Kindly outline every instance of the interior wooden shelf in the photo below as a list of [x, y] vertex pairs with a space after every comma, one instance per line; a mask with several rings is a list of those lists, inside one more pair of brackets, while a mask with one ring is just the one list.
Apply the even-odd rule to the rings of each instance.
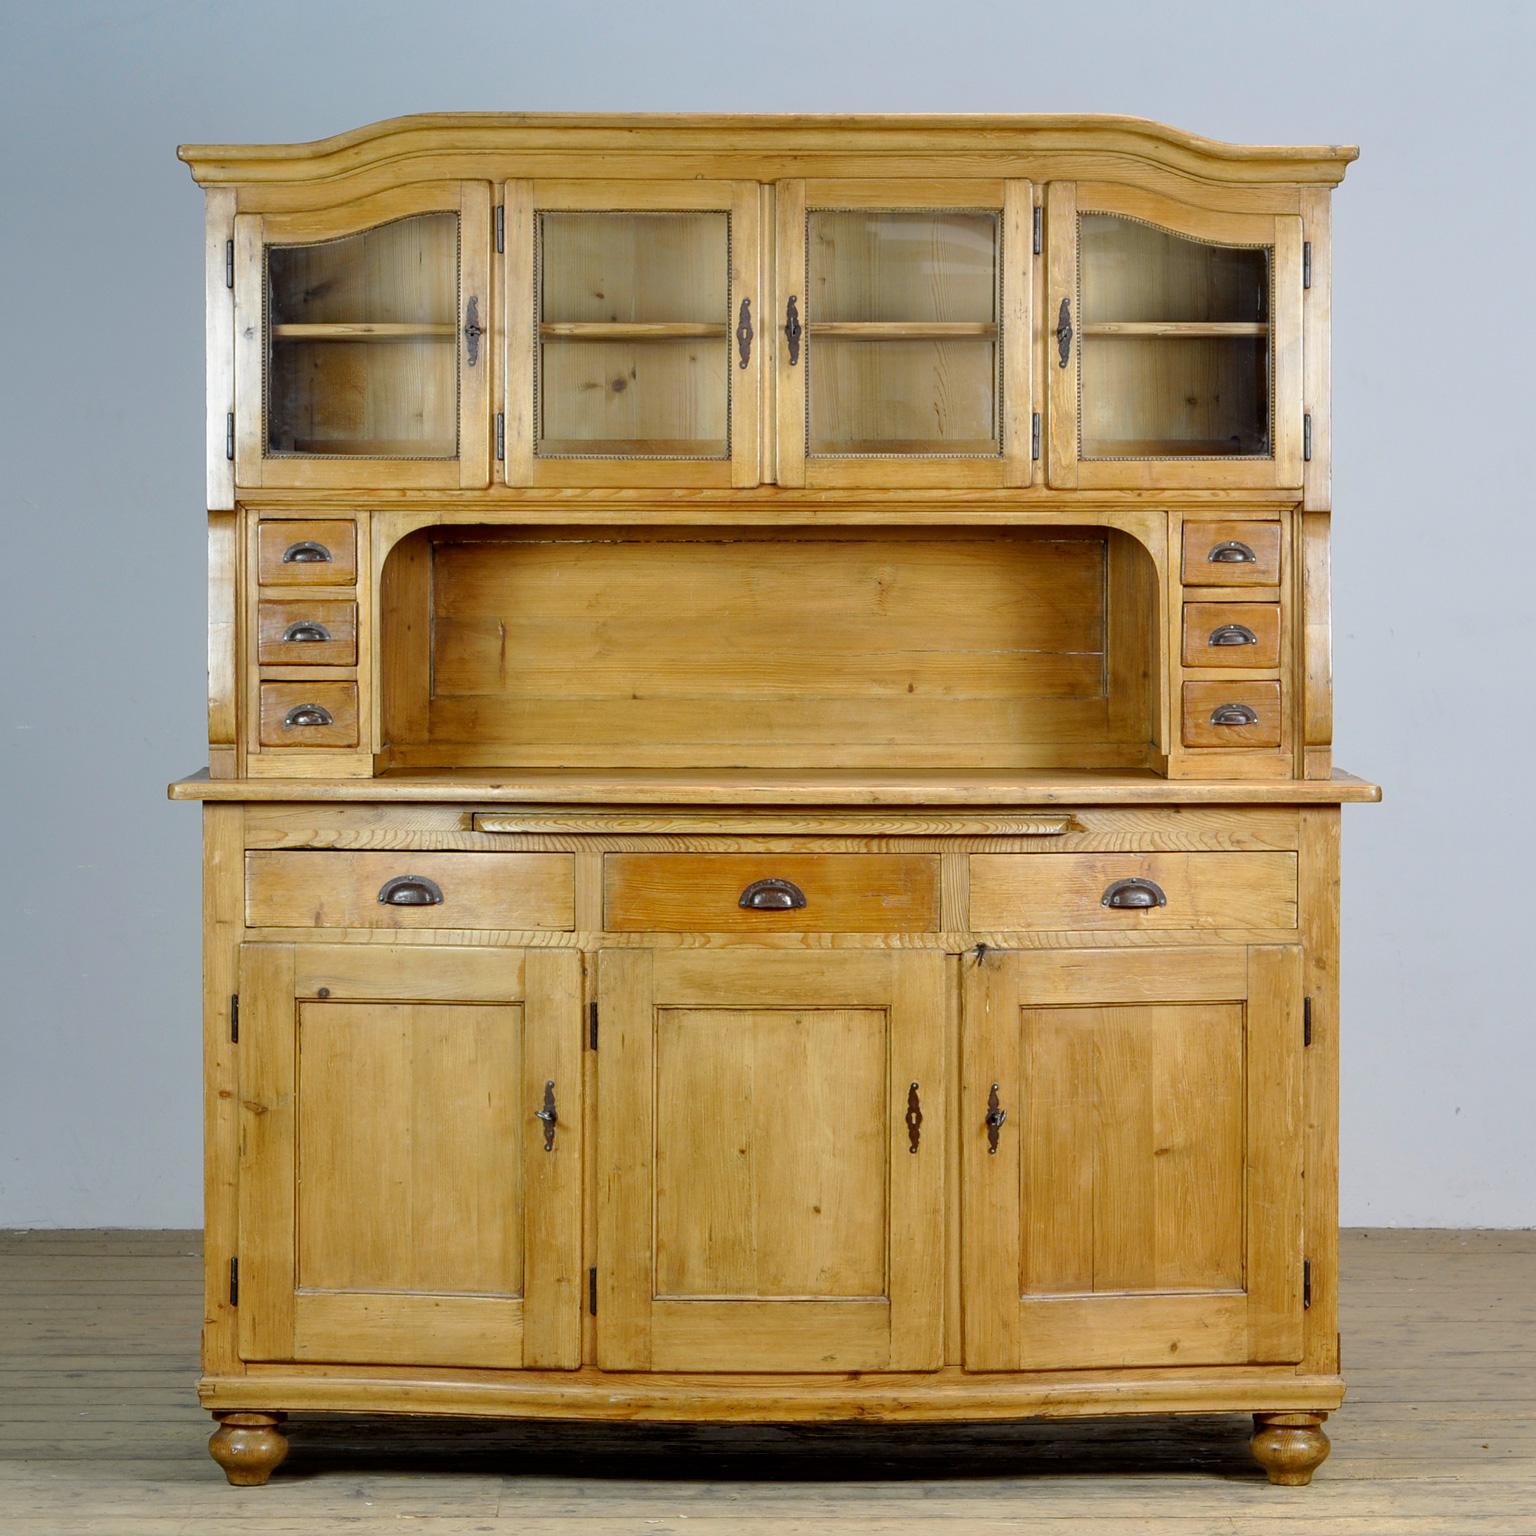
[[808, 457], [816, 459], [857, 456], [866, 457], [895, 456], [986, 457], [1000, 455], [1000, 444], [994, 439], [960, 439], [925, 438], [921, 439], [874, 439], [822, 444], [810, 450]]
[[722, 322], [558, 322], [544, 321], [539, 327], [541, 338], [598, 341], [670, 340], [705, 338], [723, 339], [728, 333], [729, 327]]
[[996, 322], [924, 322], [814, 321], [807, 326], [809, 335], [816, 337], [871, 341], [891, 340], [895, 341], [961, 339], [996, 339], [1000, 330]]
[[168, 786], [172, 800], [445, 802], [471, 799], [494, 803], [633, 805], [1031, 805], [1257, 803], [1308, 804], [1380, 801], [1381, 788], [1337, 769], [1329, 780], [1169, 780], [1150, 770], [931, 771], [688, 769], [477, 769], [461, 770], [398, 770], [373, 779], [209, 779], [206, 768]]
[[391, 341], [425, 339], [447, 339], [457, 336], [457, 327], [452, 323], [408, 322], [289, 322], [273, 324], [269, 329], [273, 341]]
[[559, 439], [541, 438], [536, 451], [538, 457], [587, 457], [653, 459], [657, 458], [724, 459], [729, 455], [724, 440], [657, 439]]
[[269, 456], [320, 456], [351, 459], [388, 458], [430, 459], [452, 459], [456, 454], [452, 443], [424, 443], [420, 440], [372, 439], [348, 439], [295, 439], [289, 444], [269, 449]]
[[1149, 459], [1212, 458], [1265, 460], [1271, 457], [1268, 453], [1234, 449], [1229, 440], [1128, 439], [1124, 440], [1085, 440], [1082, 445], [1082, 457], [1089, 460], [1126, 458]]
[[1082, 333], [1085, 337], [1108, 337], [1113, 336], [1175, 338], [1242, 338], [1267, 336], [1270, 328], [1268, 322], [1258, 321], [1216, 322], [1129, 321], [1125, 322], [1092, 322], [1083, 324]]

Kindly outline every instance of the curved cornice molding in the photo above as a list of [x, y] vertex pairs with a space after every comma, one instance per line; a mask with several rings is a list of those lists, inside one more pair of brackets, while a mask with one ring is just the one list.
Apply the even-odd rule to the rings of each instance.
[[177, 152], [200, 184], [313, 184], [350, 178], [412, 161], [517, 156], [708, 157], [745, 162], [780, 158], [950, 155], [976, 157], [980, 174], [998, 174], [998, 158], [1067, 155], [1126, 157], [1207, 181], [1336, 184], [1359, 151], [1353, 146], [1263, 146], [1226, 144], [1140, 118], [1112, 115], [758, 115], [469, 113], [412, 115], [394, 118], [309, 143], [265, 145], [182, 145]]

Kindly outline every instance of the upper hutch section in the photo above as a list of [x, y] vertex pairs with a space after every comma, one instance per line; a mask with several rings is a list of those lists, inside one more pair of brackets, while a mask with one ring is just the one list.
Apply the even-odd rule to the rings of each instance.
[[1326, 505], [1327, 198], [1354, 150], [1227, 146], [1133, 119], [1108, 117], [842, 118], [569, 117], [508, 115], [406, 117], [309, 145], [186, 147], [180, 152], [209, 193], [210, 505], [311, 491], [634, 491], [875, 489], [894, 492], [1215, 491]]
[[210, 746], [215, 777], [321, 779], [516, 772], [1109, 773], [1214, 780], [1324, 780], [1332, 771], [1327, 579], [1329, 199], [1354, 150], [1233, 147], [1126, 118], [595, 118], [498, 115], [405, 118], [311, 145], [183, 149], [207, 196], [208, 504], [212, 515]]

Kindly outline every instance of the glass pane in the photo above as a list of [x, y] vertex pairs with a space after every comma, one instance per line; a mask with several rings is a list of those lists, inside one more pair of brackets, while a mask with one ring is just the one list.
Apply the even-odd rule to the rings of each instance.
[[1270, 248], [1216, 246], [1114, 214], [1084, 214], [1080, 221], [1080, 451], [1082, 458], [1266, 457], [1271, 455]]
[[985, 339], [867, 341], [824, 335], [806, 355], [809, 415], [808, 448], [812, 454], [948, 454], [986, 455], [998, 452], [999, 430], [996, 412], [998, 372], [995, 342]]
[[807, 451], [813, 455], [994, 455], [1000, 452], [999, 219], [995, 212], [970, 210], [879, 211], [815, 209], [808, 214], [806, 326]]
[[539, 335], [537, 452], [543, 456], [728, 458], [729, 449], [730, 358], [729, 215], [721, 210], [690, 212], [551, 212], [540, 215], [537, 292]]
[[458, 214], [441, 213], [407, 217], [348, 237], [309, 245], [273, 245], [267, 251], [268, 304], [267, 449], [269, 455], [453, 458], [458, 452]]

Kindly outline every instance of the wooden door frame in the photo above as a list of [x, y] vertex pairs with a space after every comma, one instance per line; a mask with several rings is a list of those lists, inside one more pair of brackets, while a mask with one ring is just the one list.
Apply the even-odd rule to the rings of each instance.
[[[1128, 184], [1085, 182], [1050, 182], [1045, 195], [1046, 299], [1040, 326], [1047, 340], [1048, 483], [1058, 489], [1297, 488], [1303, 484], [1303, 369], [1302, 220], [1298, 214], [1224, 212], [1197, 207]], [[1273, 453], [1269, 458], [1207, 459], [1082, 460], [1079, 455], [1079, 390], [1082, 318], [1078, 260], [1079, 217], [1085, 213], [1107, 213], [1135, 219], [1196, 241], [1237, 246], [1264, 246], [1272, 249], [1272, 314], [1271, 318]], [[1062, 298], [1070, 298], [1074, 336], [1070, 366], [1060, 367], [1055, 335]]]
[[[241, 1115], [238, 1216], [241, 1298], [238, 1313], [240, 1357], [257, 1361], [340, 1361], [385, 1364], [574, 1368], [580, 1365], [581, 1299], [582, 1077], [580, 1021], [581, 957], [572, 950], [451, 949], [423, 946], [248, 943], [240, 946], [241, 1037], [237, 1045]], [[298, 1006], [318, 997], [337, 1002], [521, 1003], [523, 1007], [522, 1095], [532, 1115], [547, 1080], [558, 1083], [559, 1134], [550, 1153], [530, 1126], [523, 1139], [524, 1272], [522, 1294], [514, 1297], [389, 1293], [387, 1305], [375, 1294], [358, 1292], [301, 1293], [297, 1284]], [[331, 1342], [339, 1330], [357, 1343], [340, 1356]]]
[[[761, 394], [764, 356], [768, 354], [761, 303], [763, 280], [760, 187], [752, 181], [610, 180], [564, 180], [543, 178], [509, 180], [502, 184], [504, 244], [500, 311], [503, 317], [502, 392], [505, 400], [502, 481], [512, 487], [752, 488], [761, 482]], [[717, 460], [622, 458], [539, 458], [536, 452], [535, 376], [538, 365], [538, 338], [534, 331], [537, 222], [539, 212], [681, 212], [719, 210], [730, 215], [728, 311], [733, 329], [742, 299], [750, 300], [754, 336], [747, 366], [741, 368], [734, 336], [730, 346], [729, 458]]]
[[[942, 1362], [946, 963], [939, 951], [850, 951], [806, 954], [746, 949], [707, 951], [633, 948], [600, 951], [598, 981], [603, 1034], [599, 1060], [597, 1365], [606, 1370], [776, 1371], [935, 1370]], [[851, 1300], [656, 1300], [652, 1168], [654, 1145], [654, 1021], [658, 1008], [741, 1006], [744, 995], [772, 1008], [828, 1006], [880, 1009], [888, 1018], [887, 1297]], [[911, 1156], [905, 1118], [909, 1083], [921, 1083], [922, 1149]]]
[[[478, 180], [410, 185], [365, 197], [338, 207], [299, 212], [238, 213], [234, 220], [234, 321], [235, 483], [240, 488], [484, 488], [490, 485], [491, 439], [491, 380], [493, 375], [490, 186]], [[448, 212], [459, 216], [458, 324], [464, 325], [471, 296], [480, 300], [479, 321], [486, 329], [472, 367], [462, 333], [458, 341], [458, 454], [455, 458], [267, 457], [265, 425], [266, 316], [265, 249], [268, 245], [315, 243], [360, 234], [374, 227], [414, 215]]]
[[[1236, 1365], [1298, 1362], [1302, 1347], [1302, 1220], [1303, 1216], [1301, 950], [1297, 944], [1164, 950], [994, 951], [965, 969], [962, 1030], [961, 1142], [964, 1363], [971, 1371], [1188, 1364]], [[1023, 1232], [1021, 1134], [1005, 1121], [995, 1153], [989, 1152], [985, 1121], [991, 1084], [997, 1082], [1003, 1107], [1021, 1103], [1022, 1071], [1017, 1016], [1021, 1007], [1112, 1006], [1234, 1001], [1244, 1004], [1245, 1147], [1244, 1290], [1022, 1298], [1017, 1276]], [[1070, 1333], [1071, 1347], [1063, 1350], [1054, 1336]]]
[[[775, 418], [778, 484], [788, 487], [841, 488], [924, 487], [984, 488], [1028, 486], [1034, 482], [1036, 465], [1031, 452], [1033, 400], [1033, 183], [1025, 178], [967, 179], [789, 179], [776, 183], [773, 326], [783, 335], [789, 297], [796, 297], [802, 331], [798, 362], [791, 364], [787, 345], [777, 346]], [[811, 343], [807, 287], [806, 209], [819, 207], [860, 208], [921, 212], [929, 210], [994, 208], [1000, 216], [1000, 286], [1001, 452], [995, 457], [896, 456], [807, 456], [807, 382]]]

